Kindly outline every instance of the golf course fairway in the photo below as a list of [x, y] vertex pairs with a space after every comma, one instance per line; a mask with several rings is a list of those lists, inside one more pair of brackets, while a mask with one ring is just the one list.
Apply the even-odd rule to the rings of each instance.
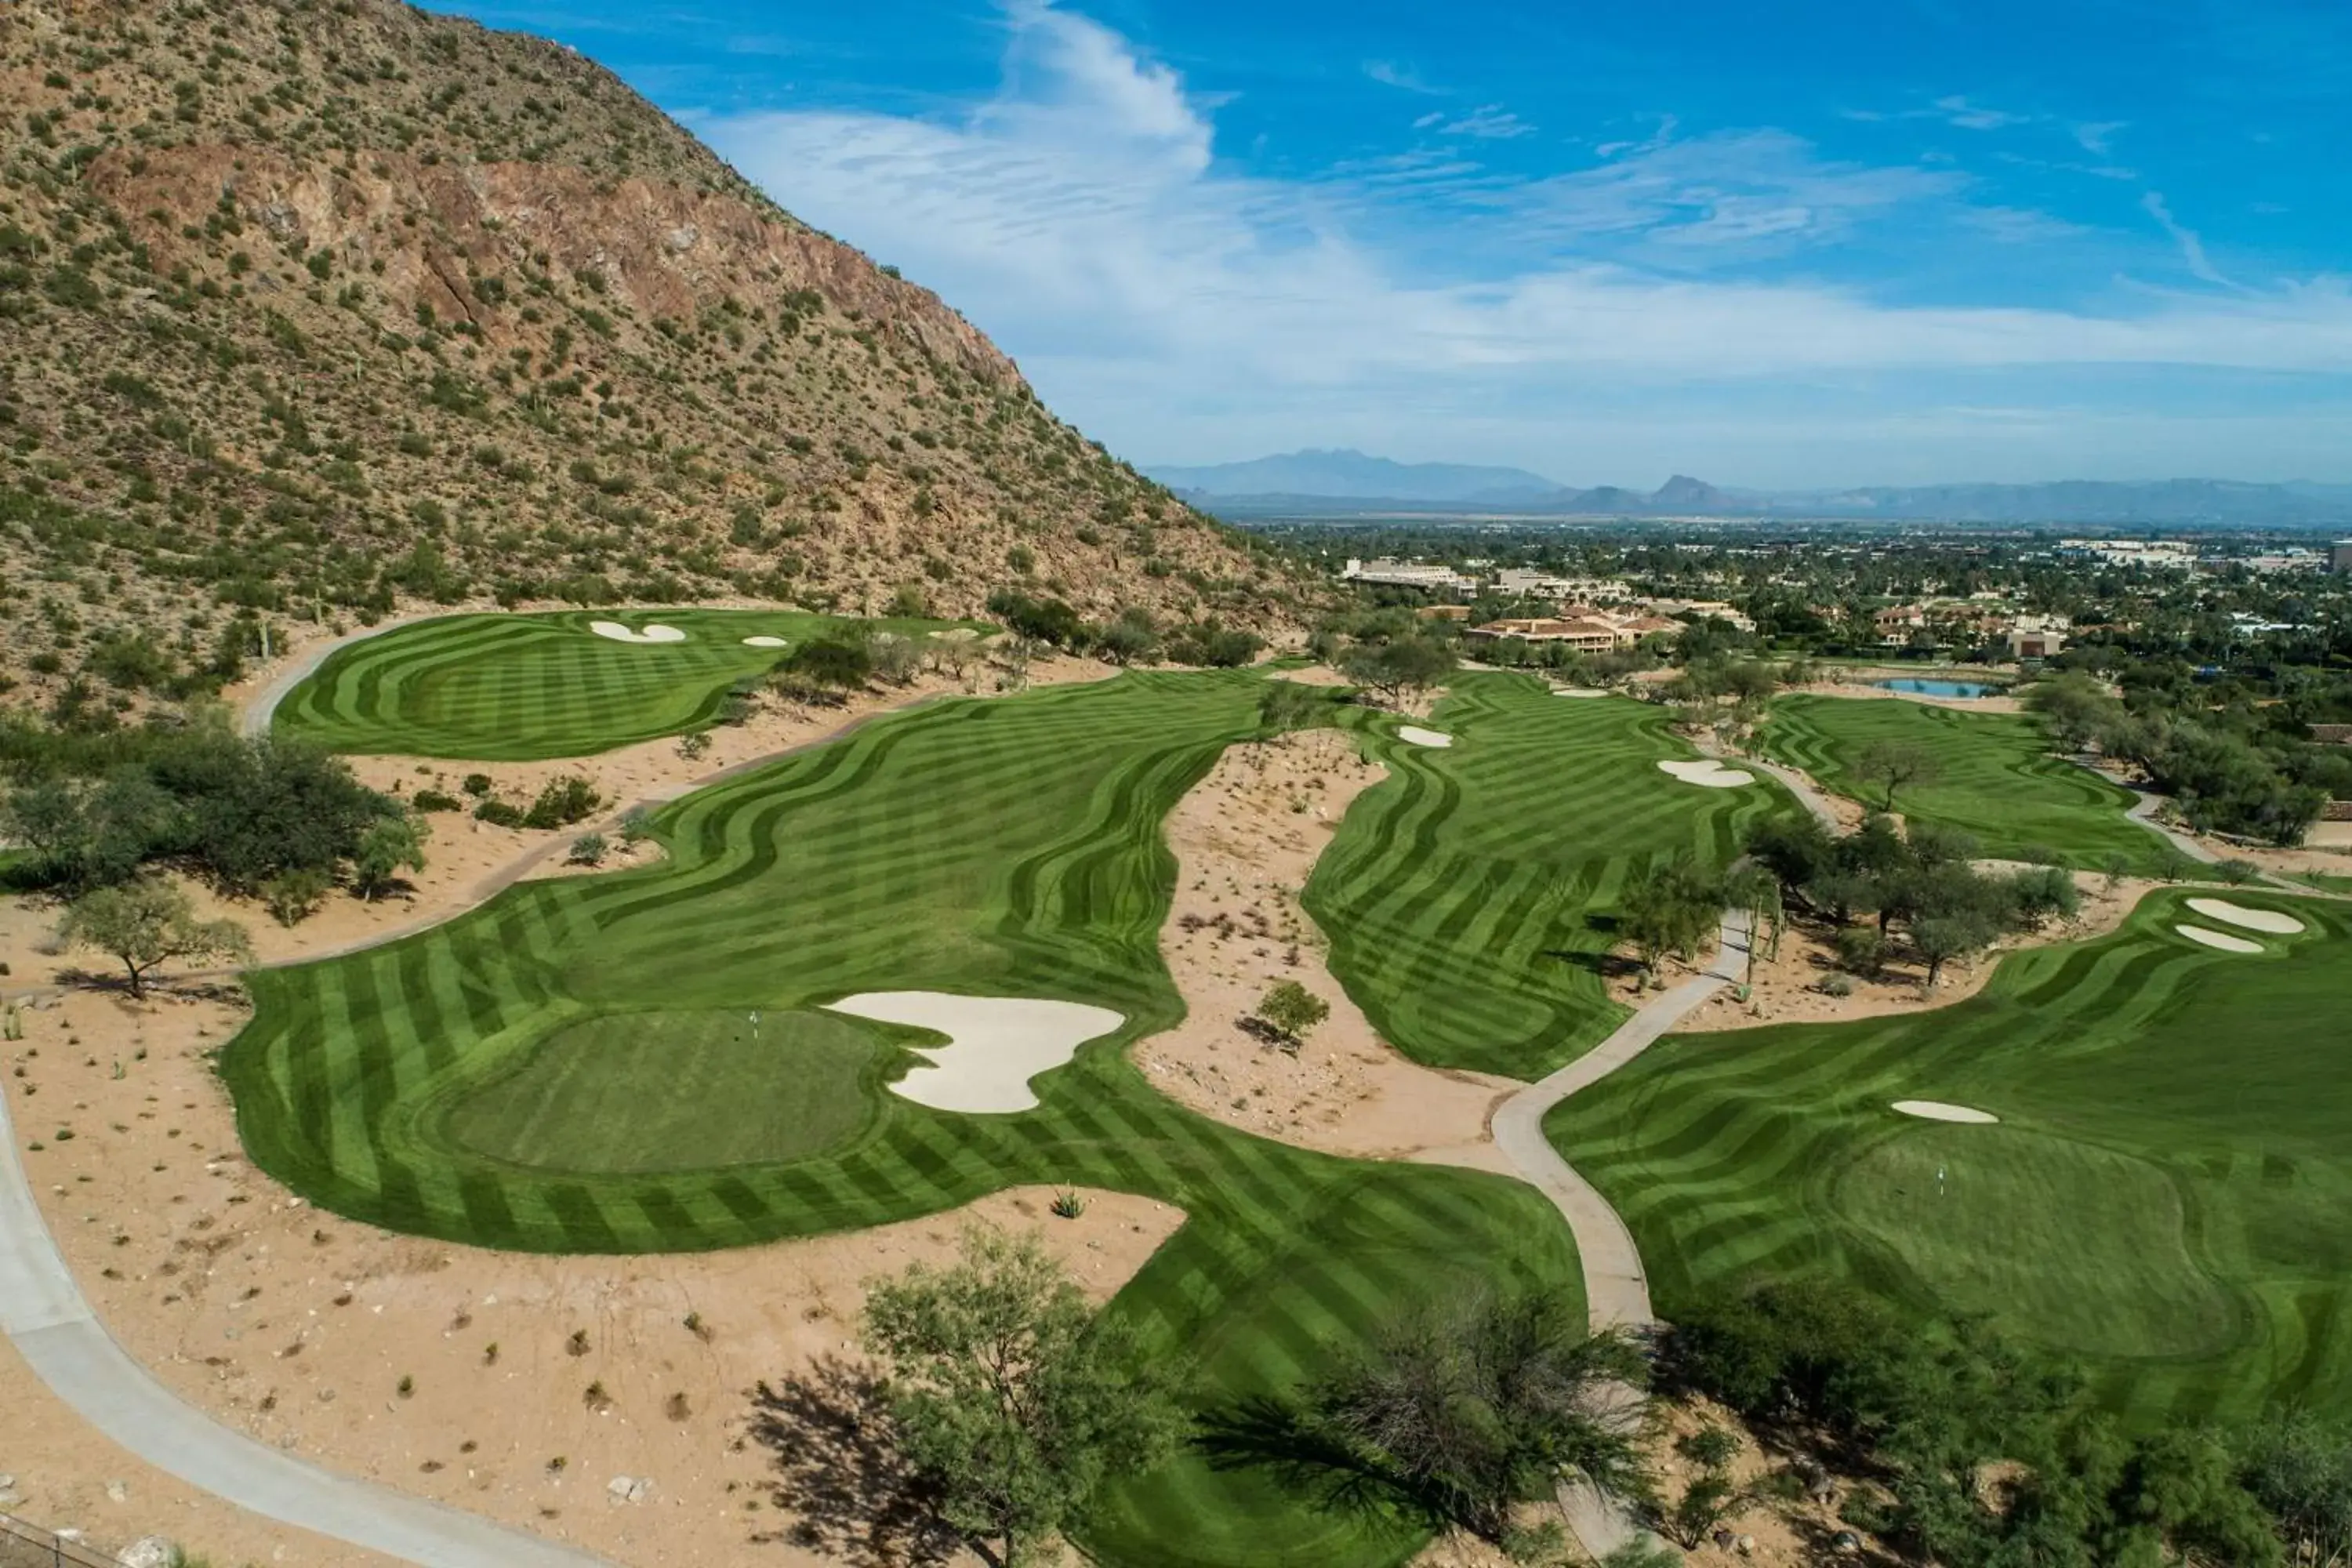
[[[732, 682], [768, 672], [790, 647], [852, 622], [793, 611], [673, 610], [455, 615], [399, 626], [336, 650], [278, 705], [274, 731], [346, 752], [395, 753], [463, 760], [519, 761], [587, 755], [704, 725], [714, 718]], [[954, 623], [882, 620], [853, 623], [891, 635], [922, 637]], [[643, 638], [648, 627], [668, 628], [677, 641], [622, 641], [616, 628]]]
[[1372, 734], [1371, 743], [1391, 775], [1356, 801], [1318, 865], [1303, 901], [1332, 942], [1331, 968], [1386, 1037], [1420, 1062], [1533, 1079], [1579, 1056], [1613, 1029], [1627, 1010], [1609, 998], [1601, 976], [1616, 932], [1610, 916], [1629, 877], [1643, 867], [1685, 855], [1717, 869], [1732, 863], [1750, 826], [1769, 814], [1798, 810], [1781, 786], [1764, 778], [1737, 788], [1700, 788], [1666, 776], [1657, 763], [1696, 755], [1672, 733], [1669, 710], [1624, 699], [1559, 701], [1539, 679], [1514, 673], [1458, 675], [1431, 722], [1455, 740], [1442, 751]]
[[1934, 757], [1934, 778], [1897, 788], [1895, 807], [1908, 821], [1936, 823], [1966, 830], [1977, 838], [1984, 856], [2011, 858], [2051, 858], [2051, 862], [2084, 869], [2156, 873], [2170, 858], [2159, 838], [2124, 815], [2137, 799], [2130, 792], [2084, 767], [2052, 754], [2042, 721], [2032, 715], [1969, 712], [1899, 700], [1851, 699], [1799, 694], [1779, 698], [1763, 732], [1763, 755], [1804, 770], [1824, 787], [1879, 810], [1885, 804], [1885, 784], [1862, 777], [1857, 764], [1873, 743], [1914, 746]]
[[[1546, 1123], [1553, 1142], [1617, 1207], [1636, 1236], [1664, 1317], [1712, 1290], [1805, 1275], [1847, 1278], [1925, 1318], [1978, 1318], [2086, 1368], [2107, 1404], [2147, 1426], [2249, 1415], [2273, 1401], [2352, 1415], [2352, 1075], [2345, 1068], [2352, 907], [2233, 889], [2238, 904], [2293, 914], [2303, 931], [2263, 936], [2257, 954], [2223, 953], [2179, 936], [2191, 892], [2152, 892], [2119, 931], [2099, 940], [2011, 953], [1976, 998], [1909, 1016], [1668, 1037], [1619, 1073], [1559, 1107]], [[1891, 1108], [1914, 1098], [1983, 1109], [1999, 1122], [1973, 1125], [1916, 1120]]]
[[[669, 858], [643, 870], [525, 883], [437, 929], [343, 958], [254, 974], [255, 1017], [221, 1058], [247, 1149], [263, 1169], [321, 1206], [400, 1231], [509, 1249], [610, 1254], [701, 1249], [872, 1226], [936, 1213], [1016, 1183], [1083, 1184], [1150, 1195], [1182, 1208], [1187, 1223], [1113, 1301], [1154, 1354], [1197, 1364], [1204, 1408], [1284, 1391], [1402, 1302], [1480, 1282], [1582, 1297], [1567, 1227], [1535, 1189], [1485, 1173], [1325, 1157], [1237, 1132], [1183, 1110], [1149, 1087], [1124, 1048], [1181, 1016], [1157, 943], [1174, 875], [1160, 823], [1224, 748], [1255, 730], [1259, 676], [1132, 672], [1109, 682], [920, 708], [686, 797], [652, 819]], [[1108, 1489], [1085, 1535], [1089, 1551], [1117, 1565], [1391, 1564], [1406, 1561], [1427, 1537], [1417, 1521], [1317, 1510], [1255, 1472], [1190, 1458]], [[909, 988], [1077, 1002], [1111, 1009], [1127, 1024], [1034, 1079], [1036, 1110], [984, 1116], [931, 1110], [884, 1090], [920, 1036], [815, 1010], [845, 994]], [[616, 655], [660, 658], [671, 647], [611, 644]], [[665, 1043], [700, 1058], [681, 1072]]]

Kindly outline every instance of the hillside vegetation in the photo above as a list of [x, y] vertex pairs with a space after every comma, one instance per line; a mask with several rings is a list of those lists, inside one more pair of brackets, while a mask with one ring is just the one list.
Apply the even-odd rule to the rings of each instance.
[[235, 673], [271, 619], [360, 620], [417, 604], [755, 599], [852, 612], [970, 615], [1005, 587], [1099, 616], [1139, 606], [1166, 623], [1265, 626], [1283, 617], [1285, 585], [1272, 563], [1049, 415], [1009, 359], [934, 295], [790, 216], [609, 73], [565, 47], [378, 0], [33, 0], [0, 10], [0, 668], [24, 698], [100, 713], [151, 690], [184, 694]]

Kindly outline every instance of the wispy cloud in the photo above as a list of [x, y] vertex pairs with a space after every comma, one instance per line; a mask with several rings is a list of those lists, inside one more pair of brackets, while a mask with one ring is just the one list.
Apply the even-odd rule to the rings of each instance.
[[1496, 103], [1479, 107], [1443, 125], [1439, 133], [1451, 136], [1464, 136], [1486, 140], [1509, 140], [1533, 134], [1537, 128]]
[[1937, 100], [1933, 107], [1937, 116], [1957, 128], [1974, 131], [1993, 131], [2031, 123], [2035, 116], [2001, 110], [1976, 104], [1964, 96], [1953, 95]]
[[2184, 264], [2192, 276], [2207, 282], [2232, 289], [2242, 287], [2227, 277], [2210, 260], [2200, 234], [2177, 221], [2161, 193], [2151, 190], [2143, 194], [2140, 205], [2178, 246]]
[[1361, 65], [1362, 73], [1373, 81], [1411, 93], [1433, 96], [1442, 95], [1444, 89], [1427, 82], [1412, 68], [1398, 62], [1386, 60], [1366, 60]]
[[[1213, 109], [1170, 69], [1100, 23], [1042, 3], [1008, 10], [1003, 81], [994, 95], [948, 118], [840, 110], [771, 112], [709, 122], [710, 139], [788, 207], [936, 287], [1019, 355], [1050, 396], [1105, 436], [1145, 455], [1201, 447], [1218, 432], [1257, 447], [1343, 409], [1430, 429], [1527, 426], [1595, 385], [1720, 385], [1744, 378], [1895, 374], [1969, 374], [2019, 367], [2197, 366], [2352, 374], [2352, 289], [2340, 279], [2236, 293], [2141, 290], [2099, 308], [1891, 302], [1864, 287], [1736, 265], [1933, 214], [2018, 244], [2053, 237], [2058, 220], [1996, 206], [1969, 211], [1967, 177], [1948, 170], [1839, 163], [1785, 131], [1748, 130], [1626, 145], [1592, 166], [1534, 179], [1500, 174], [1443, 145], [1295, 180], [1255, 178], [1216, 158]], [[2228, 284], [2196, 237], [2153, 195], [2147, 206], [2202, 281]]]
[[2095, 156], [2104, 158], [2111, 155], [2113, 139], [2116, 133], [2128, 128], [2129, 121], [2094, 121], [2076, 124], [2072, 129], [2074, 139], [2087, 152]]

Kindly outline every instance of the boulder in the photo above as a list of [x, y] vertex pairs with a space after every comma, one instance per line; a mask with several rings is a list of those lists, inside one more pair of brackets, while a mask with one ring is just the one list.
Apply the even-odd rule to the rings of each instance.
[[183, 1568], [184, 1554], [177, 1543], [161, 1534], [142, 1537], [125, 1547], [115, 1559], [119, 1568]]

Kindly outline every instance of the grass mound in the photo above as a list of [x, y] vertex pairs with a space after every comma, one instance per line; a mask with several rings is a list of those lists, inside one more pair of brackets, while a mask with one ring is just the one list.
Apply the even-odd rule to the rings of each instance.
[[1940, 769], [1935, 782], [1899, 789], [1895, 808], [1911, 821], [1945, 824], [1974, 834], [1987, 857], [2021, 858], [2030, 851], [2053, 851], [2062, 865], [2101, 871], [2117, 863], [2142, 873], [2155, 872], [2168, 858], [2158, 837], [2124, 816], [2135, 799], [2129, 791], [2052, 753], [2040, 721], [2027, 715], [1976, 713], [1906, 701], [1794, 695], [1779, 699], [1764, 734], [1765, 754], [1806, 771], [1825, 787], [1877, 809], [1884, 802], [1883, 785], [1859, 777], [1855, 766], [1874, 742], [1915, 744], [1933, 753]]
[[[782, 650], [744, 645], [746, 636], [775, 636], [793, 645], [843, 623], [831, 617], [787, 612], [685, 610], [451, 616], [403, 626], [339, 650], [280, 702], [275, 729], [346, 752], [409, 754], [467, 760], [517, 761], [590, 754], [707, 724], [715, 717], [734, 680], [767, 672]], [[590, 629], [595, 621], [613, 621], [636, 630], [659, 624], [686, 633], [685, 641], [645, 645], [614, 641]], [[918, 637], [946, 623], [883, 621], [863, 624]]]
[[[2245, 1414], [2273, 1399], [2352, 1412], [2352, 1077], [2345, 1069], [2344, 977], [2352, 956], [2352, 911], [2329, 903], [2245, 896], [2305, 920], [2305, 934], [2265, 939], [2262, 955], [2220, 954], [2178, 937], [2187, 894], [2156, 892], [2109, 938], [2009, 955], [1977, 998], [1910, 1016], [1673, 1037], [1555, 1111], [1547, 1127], [1558, 1147], [1615, 1203], [1637, 1236], [1663, 1316], [1715, 1287], [1812, 1273], [1849, 1278], [1920, 1313], [1976, 1315], [2087, 1364], [2116, 1407], [2151, 1422]], [[2000, 1126], [1951, 1126], [1900, 1117], [1887, 1108], [1904, 1097], [1948, 1100], [1997, 1112]]]
[[892, 1050], [876, 1028], [826, 1013], [801, 1010], [761, 1016], [756, 1026], [746, 1011], [703, 1011], [602, 1015], [554, 1030], [519, 1067], [458, 1100], [443, 1112], [448, 1142], [495, 1160], [550, 1171], [623, 1175], [803, 1159], [852, 1142], [878, 1110], [877, 1072]]
[[[1148, 1194], [1184, 1208], [1189, 1221], [1115, 1300], [1154, 1355], [1197, 1359], [1213, 1406], [1275, 1392], [1412, 1294], [1483, 1281], [1576, 1295], [1581, 1289], [1568, 1231], [1535, 1190], [1486, 1173], [1342, 1161], [1252, 1138], [1191, 1113], [1155, 1092], [1124, 1057], [1127, 1045], [1181, 1016], [1156, 944], [1174, 872], [1159, 824], [1224, 747], [1255, 730], [1260, 679], [1247, 673], [1129, 673], [1111, 682], [916, 710], [680, 800], [653, 819], [669, 857], [646, 870], [522, 884], [457, 921], [394, 944], [253, 979], [256, 1016], [221, 1058], [248, 1151], [273, 1175], [335, 1211], [403, 1231], [501, 1247], [586, 1254], [688, 1250], [861, 1227], [936, 1213], [1013, 1184], [1089, 1185]], [[862, 1133], [815, 1151], [714, 1145], [688, 1101], [765, 1091], [771, 1061], [721, 1037], [720, 1016], [785, 1017], [850, 993], [909, 987], [1072, 999], [1116, 1009], [1129, 1026], [1035, 1079], [1039, 1108], [1012, 1115], [958, 1116], [878, 1093]], [[1344, 1568], [1403, 1562], [1426, 1536], [1413, 1521], [1336, 1516], [1281, 1493], [1257, 1475], [1191, 1458], [1105, 1497], [1087, 1544], [1106, 1562], [1241, 1568], [1312, 1562]], [[664, 1054], [631, 1034], [650, 1007], [666, 1011], [673, 1041], [705, 1028], [703, 1084], [632, 1133], [624, 1168], [537, 1167], [490, 1156], [456, 1133], [577, 1163], [586, 1136], [557, 1122], [604, 1114], [661, 1067]], [[633, 658], [668, 650], [606, 645]]]
[[1658, 771], [1659, 761], [1691, 758], [1691, 748], [1671, 735], [1666, 710], [1622, 700], [1559, 701], [1540, 681], [1520, 675], [1475, 674], [1461, 678], [1432, 721], [1457, 738], [1451, 750], [1424, 749], [1370, 733], [1391, 775], [1352, 805], [1304, 893], [1306, 905], [1332, 941], [1332, 968], [1385, 1036], [1419, 1061], [1532, 1079], [1573, 1058], [1612, 1029], [1626, 1010], [1609, 999], [1602, 982], [1615, 934], [1609, 912], [1635, 871], [1685, 853], [1717, 868], [1729, 864], [1752, 822], [1796, 807], [1780, 786], [1766, 780], [1735, 790], [1692, 789]]

